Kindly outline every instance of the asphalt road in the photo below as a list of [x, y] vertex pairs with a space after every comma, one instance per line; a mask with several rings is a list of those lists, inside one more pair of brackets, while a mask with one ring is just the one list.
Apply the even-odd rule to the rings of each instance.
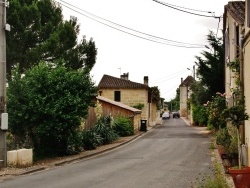
[[96, 156], [90, 159], [86, 159], [75, 163], [62, 166], [28, 175], [18, 176], [11, 180], [0, 182], [0, 188], [12, 188], [16, 187], [21, 188], [186, 188], [191, 187], [191, 182], [195, 182], [199, 174], [207, 174], [211, 173], [212, 166], [211, 155], [209, 150], [210, 140], [208, 136], [201, 133], [199, 128], [190, 127], [181, 119], [164, 120], [163, 124], [153, 129], [129, 144], [121, 147], [110, 152]]

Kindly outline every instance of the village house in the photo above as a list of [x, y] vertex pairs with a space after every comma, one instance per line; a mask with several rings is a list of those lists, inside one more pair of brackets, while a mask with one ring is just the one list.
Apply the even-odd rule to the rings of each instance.
[[114, 101], [119, 102], [124, 104], [141, 110], [141, 119], [140, 121], [146, 122], [147, 126], [151, 126], [157, 124], [157, 120], [159, 116], [159, 113], [157, 109], [157, 103], [160, 102], [155, 99], [152, 94], [151, 89], [148, 85], [148, 77], [144, 76], [143, 83], [137, 83], [129, 80], [129, 73], [125, 73], [119, 78], [108, 75], [103, 75], [103, 76], [98, 85], [98, 95]]
[[[243, 77], [244, 91], [246, 110], [247, 114], [250, 115], [250, 85], [249, 87], [250, 81], [250, 75], [248, 71], [250, 70], [250, 1], [248, 0], [246, 0], [245, 3], [245, 22], [244, 20], [245, 29], [243, 37], [241, 44], [243, 53]], [[246, 119], [245, 124], [245, 143], [247, 147], [248, 155], [248, 167], [250, 163], [250, 121]]]
[[[235, 62], [239, 63], [240, 71], [240, 89], [243, 94], [245, 101], [245, 105], [246, 113], [250, 116], [250, 89], [249, 85], [250, 81], [250, 75], [248, 71], [250, 70], [250, 7], [250, 0], [244, 1], [232, 1], [228, 3], [225, 7], [223, 25], [223, 29], [225, 49], [225, 89], [227, 98], [227, 102], [228, 106], [233, 106], [235, 102], [234, 100], [235, 98], [234, 88], [237, 87], [236, 83], [237, 75], [229, 68], [230, 62]], [[250, 158], [250, 120], [245, 120], [242, 137], [243, 139], [243, 144], [242, 148], [243, 156], [243, 164], [249, 166]]]
[[[189, 101], [188, 101], [191, 95], [191, 91], [190, 87], [195, 80], [192, 76], [188, 76], [184, 81], [182, 77], [181, 80], [181, 84], [179, 85], [180, 93], [180, 116], [185, 117], [188, 119], [192, 120], [192, 115], [191, 112], [189, 105]], [[191, 120], [191, 125], [192, 123], [192, 121]]]

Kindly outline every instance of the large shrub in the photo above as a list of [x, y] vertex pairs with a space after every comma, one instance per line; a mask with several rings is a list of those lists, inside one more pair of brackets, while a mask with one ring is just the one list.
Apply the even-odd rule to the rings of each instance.
[[88, 150], [92, 150], [95, 149], [103, 143], [103, 138], [92, 129], [84, 131], [82, 133], [82, 141], [84, 149]]
[[96, 88], [90, 78], [89, 73], [82, 70], [68, 70], [63, 65], [57, 65], [63, 63], [55, 63], [57, 66], [50, 65], [43, 62], [29, 70], [25, 71], [21, 76], [17, 68], [13, 73], [12, 79], [9, 82], [9, 87], [7, 93], [8, 100], [7, 101], [9, 116], [9, 127], [12, 134], [17, 135], [21, 138], [23, 138], [27, 135], [31, 138], [36, 154], [40, 153], [43, 156], [45, 153], [50, 154], [61, 155], [79, 149], [79, 143], [75, 144], [75, 143], [82, 139], [75, 133], [78, 132], [82, 118], [87, 116], [88, 108], [91, 104], [92, 99], [96, 92]]
[[193, 113], [193, 118], [194, 124], [199, 126], [203, 126], [207, 125], [208, 118], [208, 114], [205, 106], [201, 105], [194, 105], [192, 109]]
[[119, 116], [115, 118], [113, 128], [118, 134], [118, 135], [123, 136], [129, 136], [134, 134], [134, 129], [130, 119], [126, 117], [122, 116]]
[[113, 142], [118, 139], [119, 136], [118, 136], [112, 128], [111, 125], [111, 117], [109, 116], [105, 117], [101, 117], [96, 123], [93, 128], [93, 129], [97, 134], [101, 136], [103, 140], [103, 144], [109, 144]]
[[212, 98], [212, 100], [206, 104], [208, 112], [208, 126], [210, 126], [217, 130], [226, 126], [226, 120], [223, 114], [223, 112], [226, 108], [226, 100], [225, 95], [220, 93], [216, 93], [216, 96]]

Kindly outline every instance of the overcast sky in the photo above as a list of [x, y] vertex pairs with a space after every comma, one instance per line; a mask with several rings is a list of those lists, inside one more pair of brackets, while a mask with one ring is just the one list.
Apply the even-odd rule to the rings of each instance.
[[[167, 101], [175, 97], [176, 91], [181, 81], [181, 78], [185, 79], [189, 75], [193, 75], [193, 67], [195, 64], [195, 56], [199, 56], [202, 51], [208, 49], [204, 48], [187, 48], [190, 47], [202, 47], [195, 45], [188, 45], [192, 44], [207, 45], [206, 36], [212, 29], [216, 34], [219, 22], [218, 36], [221, 36], [223, 19], [220, 19], [220, 24], [218, 18], [210, 17], [214, 15], [219, 17], [223, 15], [224, 7], [228, 2], [227, 0], [160, 0], [158, 1], [148, 0], [67, 0], [55, 0], [60, 3], [63, 9], [64, 18], [68, 20], [70, 16], [77, 16], [81, 31], [80, 39], [84, 34], [87, 39], [93, 38], [98, 49], [97, 61], [91, 73], [94, 81], [97, 85], [104, 74], [110, 75], [116, 77], [120, 77], [120, 74], [129, 73], [129, 80], [143, 84], [143, 76], [149, 76], [149, 87], [158, 86], [162, 97]], [[208, 17], [195, 15], [196, 14], [209, 16]], [[209, 11], [214, 13], [207, 13], [202, 11]], [[174, 43], [169, 41], [176, 41], [180, 43]], [[69, 4], [73, 5], [69, 10]], [[175, 47], [180, 45], [185, 47]], [[192, 12], [192, 15], [186, 12]], [[176, 9], [185, 10], [180, 11]]]

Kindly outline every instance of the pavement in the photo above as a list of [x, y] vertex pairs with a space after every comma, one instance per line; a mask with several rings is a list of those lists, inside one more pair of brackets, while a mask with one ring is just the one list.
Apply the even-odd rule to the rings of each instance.
[[[94, 150], [88, 150], [72, 156], [59, 157], [55, 158], [40, 160], [34, 163], [33, 166], [25, 168], [16, 168], [12, 167], [0, 168], [0, 181], [6, 180], [7, 179], [11, 179], [17, 176], [28, 174], [29, 174], [47, 169], [53, 168], [77, 161], [80, 160], [92, 157], [115, 149], [131, 142], [142, 136], [153, 129], [154, 128], [161, 125], [161, 123], [154, 126], [148, 126], [147, 128], [147, 132], [143, 132], [139, 131], [139, 132], [132, 136], [124, 137], [122, 137], [115, 142], [111, 144], [105, 145], [99, 147]], [[221, 169], [221, 172], [224, 172], [224, 168], [222, 164], [222, 161], [217, 149], [213, 149], [215, 150], [212, 150], [212, 160], [218, 163]], [[230, 186], [230, 188], [235, 188], [233, 181], [231, 176], [225, 173], [225, 176], [224, 176], [226, 180]], [[197, 129], [199, 129], [201, 134], [206, 134], [210, 132], [204, 127], [197, 127]], [[190, 127], [191, 125], [189, 120], [184, 118], [182, 118]]]

